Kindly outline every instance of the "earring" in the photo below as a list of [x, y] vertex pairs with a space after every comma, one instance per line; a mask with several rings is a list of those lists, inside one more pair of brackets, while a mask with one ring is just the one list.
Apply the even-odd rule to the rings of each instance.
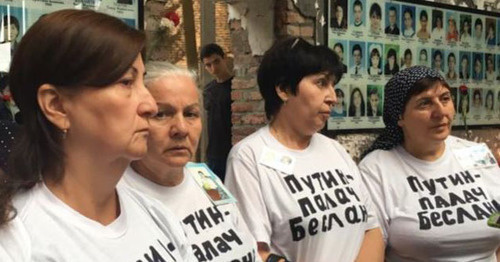
[[63, 141], [65, 138], [66, 140], [67, 134], [68, 129], [64, 129], [60, 130], [62, 131], [62, 137]]

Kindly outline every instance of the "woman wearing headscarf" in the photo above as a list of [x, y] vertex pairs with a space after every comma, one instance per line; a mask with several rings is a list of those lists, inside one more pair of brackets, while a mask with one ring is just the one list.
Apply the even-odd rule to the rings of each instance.
[[0, 182], [0, 261], [152, 261], [195, 261], [178, 219], [158, 202], [130, 188], [116, 186], [131, 160], [139, 159], [146, 154], [149, 131], [148, 118], [157, 112], [157, 106], [143, 83], [144, 67], [140, 53], [145, 43], [145, 35], [128, 26], [118, 18], [88, 10], [62, 10], [44, 16], [31, 27], [21, 41], [12, 61], [9, 82], [12, 93], [22, 113], [23, 125], [10, 157], [7, 175]]
[[370, 148], [359, 166], [364, 181], [374, 201], [381, 224], [386, 245], [386, 261], [481, 261], [488, 262], [499, 261], [496, 254], [500, 245], [500, 231], [487, 225], [488, 218], [492, 213], [500, 211], [500, 170], [490, 151], [484, 146], [449, 135], [455, 113], [449, 86], [437, 71], [424, 67], [418, 66], [401, 71], [388, 81], [385, 88], [384, 113], [383, 118], [386, 127]]
[[[131, 162], [130, 167], [126, 169], [122, 182], [135, 189], [159, 200], [172, 210], [181, 220], [195, 256], [201, 261], [246, 261], [250, 262], [261, 261], [257, 251], [256, 243], [249, 232], [234, 203], [213, 203], [205, 192], [207, 188], [217, 190], [217, 185], [209, 179], [204, 180], [210, 185], [201, 186], [197, 184], [195, 176], [199, 173], [203, 178], [205, 172], [200, 171], [196, 174], [191, 174], [186, 167], [187, 162], [192, 160], [196, 152], [202, 129], [202, 114], [200, 100], [194, 74], [189, 71], [164, 62], [150, 62], [146, 67], [146, 86], [153, 96], [159, 108], [158, 113], [150, 119], [150, 131], [148, 152], [143, 159]], [[212, 252], [206, 252], [209, 247]]]
[[336, 101], [334, 85], [342, 77], [342, 67], [339, 59], [333, 51], [323, 46], [314, 46], [300, 38], [292, 38], [277, 43], [265, 53], [258, 71], [259, 88], [265, 102], [265, 110], [270, 123], [238, 143], [231, 151], [228, 160], [225, 184], [238, 200], [238, 206], [258, 244], [259, 253], [265, 261], [277, 261], [282, 258], [291, 261], [311, 261], [320, 262], [343, 261], [383, 261], [380, 231], [371, 209], [371, 203], [362, 184], [357, 168], [348, 154], [336, 141], [317, 133], [325, 124]]

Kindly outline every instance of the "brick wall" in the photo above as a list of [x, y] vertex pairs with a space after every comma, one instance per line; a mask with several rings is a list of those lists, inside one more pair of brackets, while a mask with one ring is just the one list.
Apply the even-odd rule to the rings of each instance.
[[[234, 62], [236, 70], [236, 75], [233, 81], [233, 86], [232, 97], [234, 101], [232, 107], [233, 112], [232, 116], [233, 128], [233, 142], [234, 144], [253, 132], [266, 123], [264, 112], [264, 106], [258, 91], [256, 80], [256, 72], [261, 57], [251, 57], [248, 42], [248, 32], [242, 28], [240, 20], [234, 20], [229, 22], [234, 56]], [[281, 38], [289, 36], [300, 36], [311, 42], [315, 39], [315, 22], [313, 19], [304, 17], [298, 8], [294, 5], [293, 0], [275, 0], [275, 22], [274, 29], [276, 38]], [[353, 158], [357, 161], [364, 150], [373, 142], [377, 135], [376, 133], [358, 132], [354, 133], [335, 135], [335, 139], [341, 143], [346, 148]], [[490, 148], [496, 151], [500, 146], [500, 133], [497, 128], [488, 128], [484, 129], [474, 129], [471, 134], [470, 139], [477, 142], [484, 142], [488, 144]], [[453, 135], [466, 138], [465, 131], [457, 130], [459, 131], [453, 131]]]

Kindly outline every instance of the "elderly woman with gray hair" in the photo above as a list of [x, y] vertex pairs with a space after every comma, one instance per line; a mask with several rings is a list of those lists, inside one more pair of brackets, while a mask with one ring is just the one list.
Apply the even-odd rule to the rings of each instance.
[[198, 261], [261, 261], [257, 253], [256, 242], [250, 234], [235, 205], [212, 203], [206, 191], [194, 181], [198, 172], [191, 174], [186, 168], [186, 164], [195, 156], [202, 129], [202, 109], [194, 73], [167, 63], [154, 62], [146, 65], [147, 73], [145, 83], [155, 100], [158, 107], [158, 113], [150, 118], [150, 135], [148, 139], [148, 152], [144, 158], [132, 162], [125, 172], [122, 183], [138, 190], [162, 202], [180, 218], [184, 229]]
[[364, 182], [370, 193], [375, 204], [386, 244], [386, 261], [499, 261], [500, 231], [487, 225], [488, 217], [493, 213], [500, 211], [500, 169], [486, 146], [467, 141], [450, 135], [451, 126], [455, 113], [449, 86], [437, 71], [421, 66], [415, 66], [404, 70], [396, 74], [385, 86], [384, 121], [386, 127], [368, 151], [359, 166]]

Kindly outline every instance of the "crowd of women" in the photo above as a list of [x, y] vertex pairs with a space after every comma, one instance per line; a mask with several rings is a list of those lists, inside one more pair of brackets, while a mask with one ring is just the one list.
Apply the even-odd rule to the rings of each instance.
[[265, 53], [258, 71], [258, 83], [269, 123], [234, 146], [228, 158], [225, 186], [237, 201], [222, 204], [210, 200], [187, 167], [195, 154], [201, 133], [203, 113], [195, 77], [190, 71], [160, 62], [143, 64], [144, 35], [115, 18], [91, 11], [63, 10], [44, 16], [31, 27], [17, 46], [11, 66], [9, 84], [23, 117], [23, 124], [11, 153], [7, 172], [0, 178], [0, 261], [379, 261], [500, 261], [500, 230], [487, 225], [488, 216], [500, 210], [500, 169], [486, 146], [450, 136], [451, 123], [455, 114], [449, 86], [438, 71], [421, 66], [410, 67], [395, 73], [385, 87], [383, 118], [386, 127], [357, 166], [339, 142], [319, 134], [334, 107], [343, 106], [343, 95], [333, 88], [342, 79], [343, 67], [337, 55], [325, 46], [314, 46], [299, 37], [278, 41]]

